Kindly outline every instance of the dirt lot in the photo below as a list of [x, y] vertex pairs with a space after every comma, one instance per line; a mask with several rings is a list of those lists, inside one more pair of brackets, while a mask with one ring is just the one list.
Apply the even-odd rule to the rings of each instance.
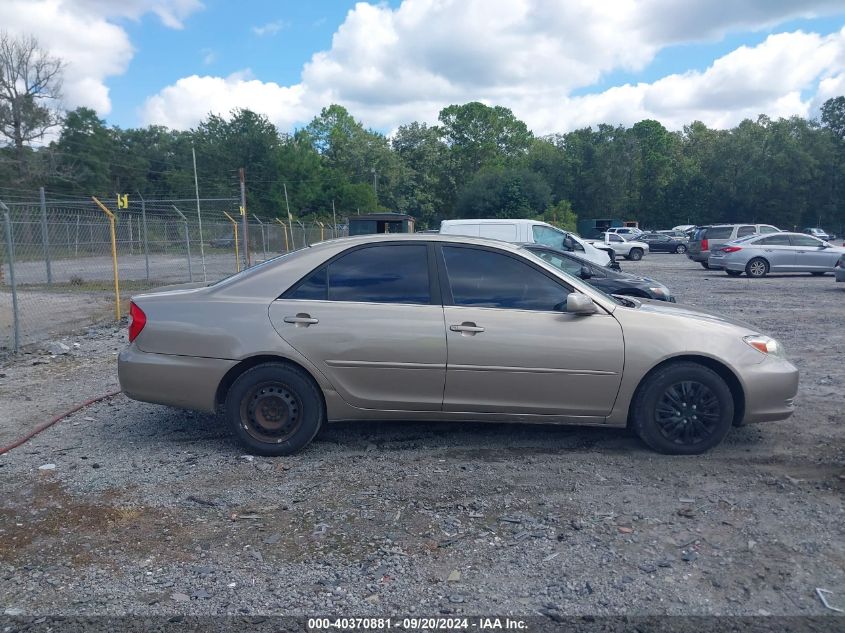
[[[801, 274], [752, 281], [709, 272], [681, 256], [654, 254], [638, 263], [623, 262], [623, 268], [658, 278], [685, 302], [741, 317], [782, 340], [802, 375], [796, 415], [790, 420], [732, 430], [725, 443], [705, 456], [685, 458], [655, 455], [624, 431], [511, 425], [343, 424], [330, 427], [302, 455], [275, 459], [243, 456], [219, 418], [133, 402], [121, 395], [82, 411], [0, 458], [0, 613], [17, 614], [450, 614], [631, 614], [828, 615], [815, 590], [824, 587], [831, 603], [845, 609], [845, 366], [840, 359], [845, 346], [845, 284]], [[64, 339], [71, 352], [51, 358], [39, 349], [0, 364], [0, 445], [73, 404], [115, 387], [115, 355], [125, 335], [108, 326]]]

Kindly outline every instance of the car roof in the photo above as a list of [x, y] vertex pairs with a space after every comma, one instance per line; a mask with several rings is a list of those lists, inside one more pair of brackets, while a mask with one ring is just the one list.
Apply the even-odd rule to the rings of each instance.
[[538, 220], [522, 219], [504, 219], [489, 218], [485, 219], [466, 219], [442, 220], [441, 225], [445, 224], [450, 225], [473, 224], [489, 224], [494, 223], [501, 224], [505, 223], [510, 224], [541, 224], [546, 225], [547, 223]]
[[412, 242], [427, 242], [434, 241], [448, 243], [488, 245], [494, 245], [499, 248], [514, 251], [519, 249], [511, 243], [496, 239], [434, 233], [425, 233], [421, 234], [411, 233], [389, 233], [387, 234], [370, 234], [338, 238], [315, 243], [308, 247], [317, 248], [332, 246], [342, 243], [360, 244], [403, 241]]

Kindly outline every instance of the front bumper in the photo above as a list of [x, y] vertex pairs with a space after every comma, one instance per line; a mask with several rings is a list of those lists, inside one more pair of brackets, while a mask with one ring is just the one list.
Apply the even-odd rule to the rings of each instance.
[[177, 355], [146, 353], [132, 343], [120, 352], [118, 360], [118, 372], [121, 388], [126, 395], [135, 400], [189, 409], [214, 412], [216, 408], [216, 393], [222, 379], [229, 370], [236, 365], [236, 361]]
[[745, 414], [742, 423], [753, 423], [780, 420], [788, 418], [794, 413], [794, 401], [798, 391], [799, 373], [797, 368], [785, 359], [774, 357], [766, 357], [760, 364], [743, 367], [742, 374], [745, 393]]

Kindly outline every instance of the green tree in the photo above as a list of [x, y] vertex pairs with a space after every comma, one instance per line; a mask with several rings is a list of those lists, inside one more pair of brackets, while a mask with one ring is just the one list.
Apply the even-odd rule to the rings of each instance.
[[534, 217], [544, 212], [550, 204], [551, 196], [549, 187], [539, 175], [525, 168], [489, 168], [479, 172], [459, 193], [456, 210], [459, 217], [468, 218], [527, 218]]

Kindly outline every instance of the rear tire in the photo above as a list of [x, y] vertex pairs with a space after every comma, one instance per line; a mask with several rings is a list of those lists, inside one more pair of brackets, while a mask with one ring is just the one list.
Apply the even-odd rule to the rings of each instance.
[[658, 452], [666, 454], [687, 455], [700, 454], [719, 444], [731, 428], [734, 414], [734, 401], [730, 389], [722, 378], [713, 370], [693, 362], [682, 361], [667, 365], [648, 376], [638, 390], [631, 407], [631, 426], [646, 445]]
[[321, 391], [311, 377], [298, 368], [278, 363], [265, 363], [249, 369], [236, 379], [227, 393], [225, 403], [225, 414], [233, 433], [243, 447], [250, 453], [269, 456], [289, 455], [297, 452], [310, 443], [322, 426], [326, 416]]
[[628, 255], [628, 259], [635, 261], [641, 260], [643, 256], [643, 250], [638, 248], [634, 248], [630, 250]]
[[706, 261], [699, 262], [702, 266], [704, 268], [709, 270], [709, 263]]
[[746, 275], [751, 278], [764, 278], [769, 271], [769, 264], [765, 259], [757, 257], [759, 258], [754, 258], [747, 263], [745, 269]]
[[742, 271], [727, 270], [727, 268], [725, 271], [728, 275], [733, 277], [737, 277], [742, 275]]
[[685, 245], [681, 244], [676, 247], [675, 252], [677, 254], [682, 254], [687, 252], [687, 248]]

